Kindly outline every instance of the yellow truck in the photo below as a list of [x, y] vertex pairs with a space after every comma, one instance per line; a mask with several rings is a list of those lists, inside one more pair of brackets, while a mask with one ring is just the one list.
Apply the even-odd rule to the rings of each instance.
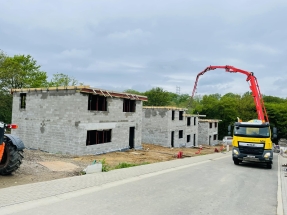
[[[256, 120], [251, 120], [247, 122], [236, 122], [234, 125], [232, 147], [233, 145], [232, 154], [232, 158], [235, 165], [239, 165], [239, 163], [244, 161], [251, 162], [255, 162], [266, 163], [267, 168], [271, 169], [273, 161], [273, 147], [272, 138], [276, 138], [277, 134], [276, 128], [273, 129], [273, 137], [271, 136], [271, 132], [269, 123], [264, 121], [255, 119]], [[231, 129], [229, 126], [229, 133]]]

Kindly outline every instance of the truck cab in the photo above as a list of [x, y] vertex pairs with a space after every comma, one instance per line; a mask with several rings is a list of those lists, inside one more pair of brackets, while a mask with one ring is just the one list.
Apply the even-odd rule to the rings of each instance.
[[271, 133], [270, 126], [268, 122], [264, 122], [260, 120], [253, 120], [246, 122], [237, 122], [234, 124], [233, 137], [232, 146], [233, 144], [232, 157], [235, 165], [237, 165], [241, 162], [251, 162], [266, 163], [267, 168], [271, 169], [273, 161], [273, 144], [271, 138]]

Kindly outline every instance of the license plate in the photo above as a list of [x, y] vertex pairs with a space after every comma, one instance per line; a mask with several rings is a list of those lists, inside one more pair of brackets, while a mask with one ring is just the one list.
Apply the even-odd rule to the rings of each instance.
[[248, 158], [255, 158], [255, 156], [251, 155], [247, 155]]

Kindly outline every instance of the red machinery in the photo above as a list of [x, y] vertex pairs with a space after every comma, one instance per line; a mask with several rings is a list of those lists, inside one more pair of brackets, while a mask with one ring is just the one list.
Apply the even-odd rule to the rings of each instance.
[[267, 122], [269, 122], [268, 116], [266, 110], [261, 93], [260, 92], [259, 86], [257, 80], [257, 78], [255, 77], [253, 72], [250, 72], [236, 68], [232, 66], [227, 65], [225, 66], [210, 66], [208, 67], [197, 75], [194, 87], [191, 98], [193, 98], [194, 95], [196, 90], [197, 84], [199, 77], [205, 73], [210, 70], [221, 69], [225, 69], [226, 72], [235, 73], [241, 73], [246, 75], [247, 77], [246, 81], [249, 83], [252, 94], [255, 104], [258, 116], [258, 119]]

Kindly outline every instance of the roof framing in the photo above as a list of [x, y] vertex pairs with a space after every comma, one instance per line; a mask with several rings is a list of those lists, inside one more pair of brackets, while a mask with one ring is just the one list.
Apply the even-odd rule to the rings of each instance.
[[32, 88], [31, 88], [11, 89], [11, 94], [15, 93], [13, 92], [27, 93], [32, 92], [36, 92], [40, 91], [41, 92], [45, 91], [45, 92], [49, 91], [72, 90], [77, 90], [82, 93], [88, 93], [95, 94], [107, 97], [115, 97], [128, 99], [135, 100], [148, 101], [148, 98], [145, 96], [127, 93], [121, 92], [110, 91], [102, 89], [96, 88], [92, 88], [88, 85], [84, 85], [86, 86], [68, 86], [52, 87]]

